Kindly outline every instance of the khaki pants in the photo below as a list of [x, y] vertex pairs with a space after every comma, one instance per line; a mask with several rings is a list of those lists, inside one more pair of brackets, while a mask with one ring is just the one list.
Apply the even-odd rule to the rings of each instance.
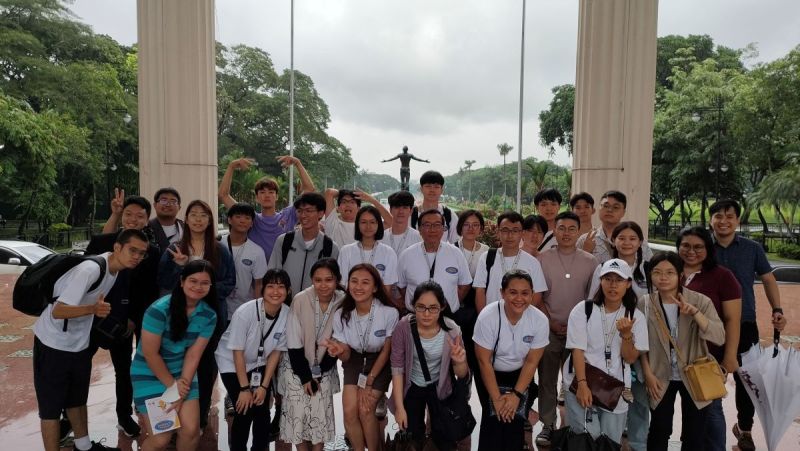
[[539, 377], [539, 412], [542, 423], [547, 426], [554, 426], [556, 421], [556, 416], [557, 398], [559, 390], [558, 383], [558, 374], [564, 362], [569, 355], [569, 351], [565, 348], [566, 336], [560, 336], [550, 332], [549, 339], [549, 344], [546, 346], [538, 367]]

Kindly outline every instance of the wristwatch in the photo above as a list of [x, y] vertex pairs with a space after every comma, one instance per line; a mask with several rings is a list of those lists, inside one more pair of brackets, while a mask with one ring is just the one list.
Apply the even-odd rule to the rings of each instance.
[[240, 392], [245, 392], [250, 390], [250, 387], [248, 386], [241, 386], [240, 388]]
[[780, 307], [775, 307], [772, 309], [772, 313], [774, 314], [777, 313], [784, 314], [783, 309]]
[[513, 390], [512, 388], [512, 393], [518, 397], [521, 401], [524, 397], [524, 394], [518, 391], [514, 388]]

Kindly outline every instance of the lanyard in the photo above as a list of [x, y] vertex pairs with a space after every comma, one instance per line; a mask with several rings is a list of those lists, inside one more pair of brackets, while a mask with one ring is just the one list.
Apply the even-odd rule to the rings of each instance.
[[[332, 309], [331, 305], [336, 295], [333, 295], [327, 309], [324, 313], [321, 310], [319, 297], [315, 296], [312, 302], [314, 308], [315, 318], [315, 342], [314, 365], [318, 365], [318, 350], [320, 335], [321, 331], [324, 329]], [[319, 319], [320, 315], [322, 317], [321, 322]]]
[[[678, 331], [678, 320], [675, 324], [674, 331], [669, 322], [669, 318], [660, 295], [659, 296], [659, 303], [663, 314], [664, 320], [667, 326], [671, 336], [675, 339], [677, 339]], [[674, 351], [674, 348], [670, 340], [670, 349]], [[678, 312], [678, 319], [680, 316], [680, 312]]]
[[[280, 309], [278, 312], [272, 322], [266, 333], [267, 334], [263, 334], [264, 325], [261, 321], [260, 314], [257, 301], [256, 305], [257, 311], [257, 318], [261, 326], [260, 330], [262, 332], [258, 350], [257, 359], [259, 363], [262, 361], [264, 354], [264, 347], [266, 339], [268, 338], [278, 321], [280, 313]], [[264, 301], [262, 297], [262, 309]], [[265, 313], [265, 321], [267, 319]]]
[[428, 263], [428, 252], [426, 251], [424, 241], [421, 245], [421, 250], [425, 259], [426, 263], [429, 267], [429, 279], [433, 279], [435, 269], [436, 261], [439, 251], [441, 247], [441, 243], [437, 243], [437, 249], [434, 255], [433, 263]]
[[378, 242], [376, 241], [373, 243], [373, 247], [370, 252], [368, 262], [367, 260], [364, 253], [363, 247], [361, 242], [357, 242], [357, 245], [359, 249], [361, 258], [361, 263], [368, 263], [372, 266], [373, 262], [376, 249], [378, 246]]
[[615, 336], [613, 326], [618, 318], [621, 311], [623, 311], [624, 307], [620, 306], [615, 315], [614, 320], [612, 323], [612, 330], [606, 331], [606, 314], [604, 305], [600, 305], [602, 323], [605, 345], [605, 356], [607, 372], [610, 372], [611, 362], [611, 344]]
[[407, 227], [404, 233], [403, 232], [402, 239], [399, 245], [395, 246], [394, 234], [390, 230], [389, 237], [390, 245], [398, 256], [399, 256], [402, 251], [409, 232]]
[[374, 318], [374, 300], [371, 302], [369, 316], [367, 322], [366, 330], [362, 332], [358, 321], [356, 319], [355, 323], [360, 340], [361, 344], [361, 353], [364, 354], [366, 353], [367, 346], [369, 339], [369, 335], [371, 331]]
[[[514, 260], [510, 271], [516, 270], [517, 268], [520, 257], [522, 251], [518, 251], [518, 252]], [[502, 255], [502, 252], [501, 255], [500, 261], [502, 270], [502, 274], [505, 275], [509, 270], [506, 269], [505, 264], [505, 259], [506, 257]]]

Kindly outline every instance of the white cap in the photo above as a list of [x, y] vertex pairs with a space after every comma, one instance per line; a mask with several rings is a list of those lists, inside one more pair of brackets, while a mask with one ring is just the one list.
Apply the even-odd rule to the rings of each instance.
[[625, 279], [629, 280], [632, 279], [631, 270], [629, 266], [624, 260], [618, 259], [611, 259], [602, 264], [600, 272], [600, 278], [610, 273], [614, 273]]

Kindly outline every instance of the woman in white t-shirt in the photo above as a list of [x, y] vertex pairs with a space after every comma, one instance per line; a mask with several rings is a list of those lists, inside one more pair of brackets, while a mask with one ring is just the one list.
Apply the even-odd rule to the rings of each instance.
[[388, 389], [391, 378], [389, 359], [391, 348], [391, 337], [399, 316], [398, 311], [390, 302], [377, 269], [371, 265], [362, 263], [354, 266], [348, 275], [348, 289], [340, 309], [334, 314], [332, 339], [324, 341], [329, 354], [343, 360], [344, 386], [342, 398], [345, 428], [352, 447], [357, 451], [379, 449], [381, 436], [375, 411], [378, 400]]
[[473, 338], [481, 375], [488, 397], [481, 404], [487, 406], [482, 412], [478, 450], [511, 449], [518, 450], [524, 447], [524, 422], [526, 418], [525, 403], [529, 386], [545, 348], [549, 342], [549, 323], [547, 317], [539, 310], [530, 305], [533, 297], [533, 283], [530, 275], [525, 271], [513, 270], [505, 274], [501, 282], [502, 300], [492, 304], [479, 313]]
[[[360, 263], [366, 263], [372, 265], [378, 270], [387, 293], [391, 293], [393, 287], [397, 282], [397, 255], [391, 247], [380, 242], [384, 235], [383, 221], [377, 208], [371, 205], [367, 205], [360, 208], [356, 215], [355, 223], [356, 227], [354, 232], [355, 242], [342, 246], [339, 252], [338, 261], [341, 273], [348, 274], [351, 268]], [[347, 287], [348, 281], [344, 280], [344, 286]]]
[[326, 353], [326, 348], [320, 344], [332, 336], [334, 312], [338, 309], [345, 294], [340, 288], [341, 275], [337, 261], [332, 258], [325, 258], [313, 263], [310, 272], [312, 286], [298, 293], [292, 301], [287, 336], [288, 354], [290, 362], [279, 378], [284, 382], [284, 398], [280, 423], [280, 436], [282, 441], [295, 445], [298, 451], [321, 451], [325, 443], [335, 439], [335, 423], [333, 395], [341, 390], [335, 358]]
[[268, 388], [273, 378], [282, 351], [286, 350], [286, 330], [290, 309], [284, 304], [291, 294], [291, 280], [284, 270], [270, 269], [262, 280], [262, 297], [244, 303], [234, 312], [229, 326], [221, 338], [215, 354], [222, 381], [235, 407], [231, 429], [231, 451], [246, 451], [252, 424], [252, 449], [267, 449], [269, 444], [268, 437], [270, 422], [270, 414], [267, 399]]
[[475, 277], [478, 261], [481, 255], [489, 250], [489, 246], [476, 240], [484, 232], [485, 222], [483, 216], [478, 210], [465, 210], [459, 214], [459, 218], [456, 226], [457, 232], [460, 238], [455, 242], [455, 246], [462, 250], [462, 252], [467, 260], [471, 276]]
[[600, 273], [600, 287], [594, 299], [578, 303], [571, 312], [568, 321], [566, 348], [572, 350], [572, 356], [565, 363], [562, 373], [564, 377], [564, 387], [569, 387], [575, 379], [577, 388], [575, 394], [568, 390], [565, 396], [568, 425], [575, 431], [587, 431], [594, 437], [604, 434], [616, 443], [620, 443], [625, 426], [628, 403], [631, 399], [627, 394], [620, 397], [613, 411], [593, 406], [593, 394], [589, 384], [596, 381], [587, 381], [587, 368], [591, 366], [625, 383], [626, 391], [630, 389], [630, 365], [638, 359], [640, 352], [648, 350], [648, 332], [644, 315], [636, 309], [636, 297], [631, 287], [632, 279], [630, 267], [621, 259], [610, 259], [603, 264]]

